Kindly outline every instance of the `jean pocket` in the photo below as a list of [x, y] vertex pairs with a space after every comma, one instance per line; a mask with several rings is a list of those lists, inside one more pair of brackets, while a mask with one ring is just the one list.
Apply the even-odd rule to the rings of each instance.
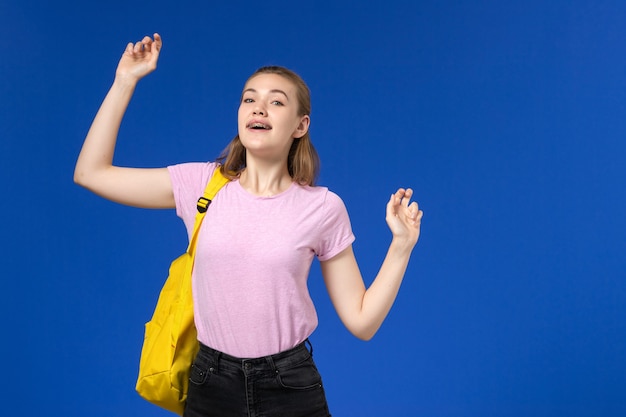
[[311, 357], [308, 358], [308, 359], [292, 367], [284, 369], [279, 369], [277, 372], [277, 378], [279, 383], [283, 388], [295, 390], [304, 390], [322, 387], [321, 377]]
[[190, 371], [189, 382], [196, 385], [201, 385], [205, 383], [209, 377], [214, 371], [214, 367], [207, 358], [198, 355], [195, 359]]

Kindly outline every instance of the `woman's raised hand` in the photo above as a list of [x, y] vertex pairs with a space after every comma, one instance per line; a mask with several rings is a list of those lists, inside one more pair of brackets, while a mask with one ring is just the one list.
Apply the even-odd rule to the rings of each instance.
[[175, 208], [172, 186], [167, 168], [148, 169], [113, 166], [113, 159], [119, 130], [122, 120], [135, 89], [138, 80], [155, 69], [162, 44], [161, 36], [154, 34], [154, 39], [146, 36], [142, 41], [128, 44], [118, 64], [115, 79], [93, 121], [83, 145], [76, 164], [74, 178], [76, 183], [107, 199], [131, 206], [157, 208]]
[[367, 289], [362, 277], [351, 246], [330, 259], [320, 262], [325, 282], [332, 302], [345, 326], [357, 337], [364, 340], [371, 339], [385, 319], [394, 302], [407, 269], [411, 253], [419, 237], [421, 220], [423, 215], [416, 202], [411, 202], [413, 190], [401, 188], [391, 195], [386, 207], [386, 220], [393, 236], [384, 260], [375, 279]]
[[392, 194], [386, 208], [386, 221], [393, 235], [394, 239], [401, 239], [412, 246], [416, 244], [419, 237], [421, 221], [423, 213], [418, 207], [416, 202], [409, 203], [413, 193], [412, 189], [404, 189], [400, 188], [395, 194]]
[[134, 43], [129, 43], [126, 48], [118, 64], [116, 72], [116, 77], [127, 79], [136, 82], [156, 69], [158, 59], [162, 44], [162, 40], [159, 34], [155, 33], [153, 39], [146, 35], [140, 42]]

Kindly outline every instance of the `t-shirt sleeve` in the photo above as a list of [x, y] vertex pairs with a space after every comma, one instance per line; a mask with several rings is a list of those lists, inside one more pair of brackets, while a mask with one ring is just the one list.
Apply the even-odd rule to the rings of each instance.
[[183, 221], [187, 229], [189, 236], [193, 230], [196, 212], [197, 199], [202, 196], [205, 188], [215, 169], [216, 164], [212, 162], [208, 163], [194, 162], [168, 166], [176, 207], [176, 213]]
[[316, 254], [320, 261], [325, 261], [330, 259], [341, 252], [354, 242], [355, 237], [352, 231], [351, 225], [348, 213], [344, 203], [339, 196], [329, 190], [326, 194], [323, 213], [320, 226], [320, 242]]

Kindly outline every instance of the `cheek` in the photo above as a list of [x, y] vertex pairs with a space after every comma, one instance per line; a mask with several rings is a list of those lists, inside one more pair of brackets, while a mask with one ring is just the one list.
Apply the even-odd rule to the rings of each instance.
[[238, 110], [237, 119], [238, 124], [240, 127], [242, 123], [245, 123], [245, 115], [243, 110], [241, 106], [240, 106]]

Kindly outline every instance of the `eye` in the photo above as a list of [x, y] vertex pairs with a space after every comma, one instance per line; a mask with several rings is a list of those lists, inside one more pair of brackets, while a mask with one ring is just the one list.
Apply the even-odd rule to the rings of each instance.
[[255, 101], [251, 98], [245, 98], [241, 101], [244, 103], [252, 103]]
[[277, 100], [275, 100], [271, 102], [271, 104], [279, 106], [283, 106], [284, 105], [281, 101]]

